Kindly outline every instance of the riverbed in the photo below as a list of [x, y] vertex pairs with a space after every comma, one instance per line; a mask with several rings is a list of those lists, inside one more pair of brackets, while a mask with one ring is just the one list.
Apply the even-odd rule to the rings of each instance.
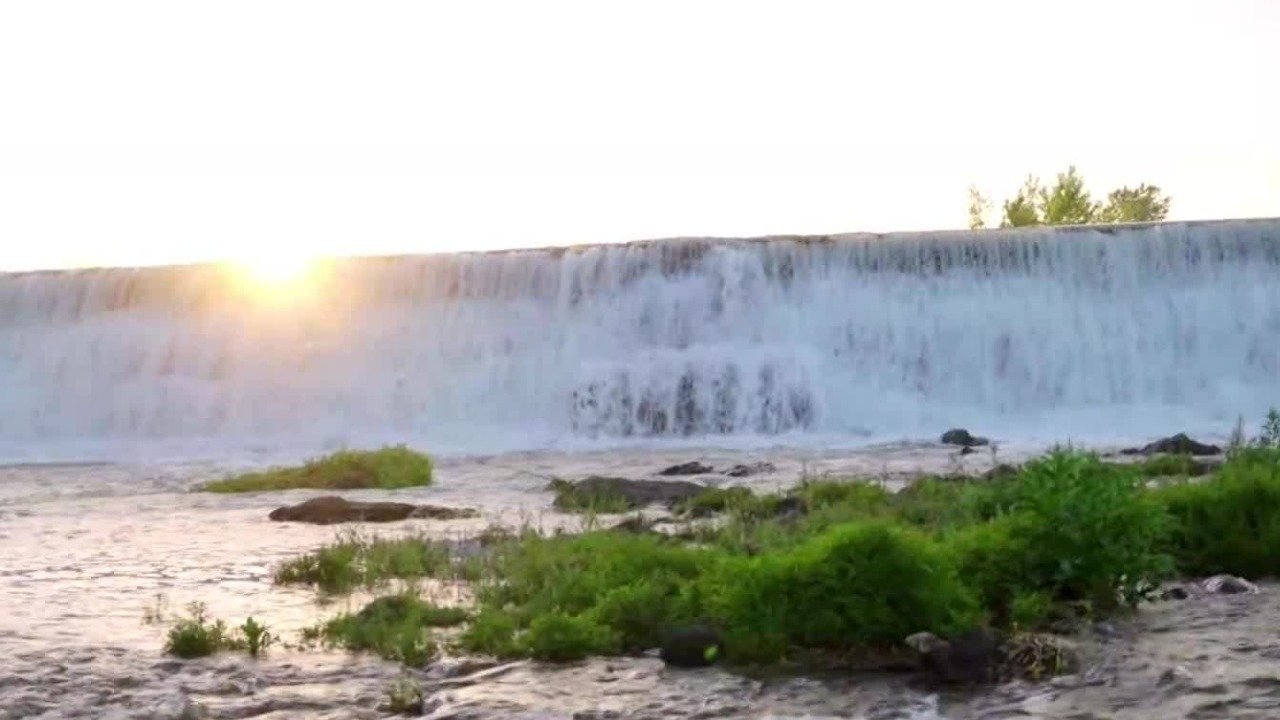
[[[305, 627], [345, 609], [344, 602], [321, 604], [310, 590], [272, 585], [275, 564], [333, 539], [336, 529], [267, 521], [270, 509], [321, 493], [297, 492], [222, 496], [191, 492], [202, 481], [261, 463], [244, 457], [236, 462], [9, 465], [0, 472], [0, 718], [382, 718], [386, 687], [408, 671], [375, 658], [278, 646], [258, 661], [231, 654], [184, 663], [162, 655], [164, 624], [145, 622], [154, 610], [177, 613], [190, 602], [204, 602], [210, 615], [236, 623], [251, 615], [289, 642]], [[455, 658], [413, 674], [428, 690], [424, 713], [434, 718], [914, 718], [1223, 718], [1280, 716], [1280, 639], [1272, 620], [1280, 615], [1280, 588], [1264, 584], [1262, 593], [1153, 604], [1082, 639], [1086, 671], [1045, 683], [1014, 683], [978, 691], [938, 691], [907, 675], [753, 678], [718, 669], [671, 671], [653, 657], [599, 659], [562, 667], [517, 662], [470, 677]], [[385, 534], [421, 532], [448, 538], [474, 534], [493, 524], [576, 528], [583, 519], [553, 511], [547, 478], [603, 474], [648, 478], [665, 466], [694, 459], [718, 468], [769, 461], [776, 469], [740, 479], [711, 474], [695, 480], [767, 490], [790, 486], [804, 476], [861, 476], [895, 486], [922, 472], [982, 472], [997, 462], [1017, 462], [1039, 450], [1027, 447], [959, 456], [954, 450], [927, 444], [892, 444], [845, 450], [760, 449], [749, 451], [698, 448], [524, 453], [440, 460], [432, 487], [343, 495], [478, 508], [481, 518], [455, 521], [412, 521], [357, 530]]]

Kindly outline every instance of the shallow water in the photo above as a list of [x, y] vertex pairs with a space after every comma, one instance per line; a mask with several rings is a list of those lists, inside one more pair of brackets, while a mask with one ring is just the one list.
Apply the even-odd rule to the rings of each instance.
[[[261, 662], [230, 655], [183, 663], [161, 655], [163, 627], [142, 622], [160, 598], [172, 612], [195, 600], [206, 603], [211, 615], [236, 623], [251, 614], [291, 641], [302, 628], [341, 610], [343, 604], [320, 606], [311, 592], [271, 585], [273, 564], [334, 538], [335, 529], [267, 521], [270, 509], [318, 494], [303, 492], [218, 496], [188, 492], [193, 485], [223, 472], [216, 464], [22, 465], [0, 469], [0, 718], [379, 718], [385, 687], [405, 671], [372, 658], [275, 647]], [[1116, 629], [1116, 636], [1087, 641], [1090, 672], [1041, 685], [1013, 684], [980, 692], [937, 693], [901, 676], [753, 679], [714, 670], [670, 672], [652, 657], [599, 660], [558, 668], [525, 663], [499, 668], [478, 679], [444, 678], [448, 663], [418, 674], [430, 691], [426, 713], [435, 718], [591, 718], [750, 717], [934, 718], [1274, 717], [1280, 714], [1280, 642], [1271, 626], [1280, 609], [1274, 587], [1259, 595], [1215, 598], [1154, 606]], [[917, 472], [960, 469], [981, 473], [997, 458], [983, 452], [964, 458], [937, 447], [901, 444], [850, 451], [773, 450], [744, 453], [726, 450], [624, 451], [567, 454], [529, 453], [441, 461], [434, 487], [361, 495], [481, 508], [482, 519], [450, 522], [414, 521], [374, 529], [387, 535], [416, 530], [450, 537], [473, 533], [492, 523], [576, 526], [580, 519], [552, 512], [547, 477], [607, 473], [641, 478], [677, 461], [697, 459], [719, 467], [768, 459], [778, 470], [740, 481], [710, 475], [699, 480], [769, 489], [794, 483], [802, 474], [855, 474], [878, 477], [891, 484]], [[1180, 665], [1190, 678], [1160, 685], [1161, 675]], [[1000, 460], [1016, 460], [1028, 450], [1001, 453]]]

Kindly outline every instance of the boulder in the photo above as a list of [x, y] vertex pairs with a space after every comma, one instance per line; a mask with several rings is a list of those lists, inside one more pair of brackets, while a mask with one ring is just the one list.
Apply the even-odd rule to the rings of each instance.
[[706, 490], [706, 486], [693, 482], [678, 480], [661, 481], [657, 480], [636, 480], [616, 477], [590, 476], [576, 482], [560, 481], [553, 482], [552, 487], [557, 492], [556, 505], [562, 509], [570, 509], [590, 507], [606, 500], [621, 500], [627, 509], [635, 509], [658, 503], [670, 507], [683, 500], [694, 497]]
[[714, 472], [714, 468], [696, 461], [692, 461], [670, 466], [656, 473], [662, 476], [679, 476], [705, 474]]
[[1163, 600], [1185, 600], [1213, 595], [1255, 594], [1260, 592], [1260, 588], [1255, 584], [1242, 578], [1230, 575], [1220, 574], [1199, 580], [1175, 583], [1165, 587], [1159, 597]]
[[1204, 456], [1221, 454], [1222, 449], [1218, 446], [1201, 443], [1190, 438], [1183, 432], [1170, 437], [1163, 438], [1139, 448], [1130, 448], [1122, 450], [1121, 454], [1132, 455], [1175, 454], [1184, 454]]
[[751, 476], [756, 474], [776, 471], [776, 467], [773, 463], [767, 462], [758, 462], [748, 465], [742, 464], [735, 465], [724, 473], [726, 476], [738, 478]]
[[999, 659], [997, 642], [992, 634], [984, 630], [976, 630], [944, 640], [930, 632], [916, 633], [906, 638], [905, 643], [918, 652], [921, 664], [936, 680], [946, 683], [982, 683], [992, 680]]
[[965, 429], [961, 428], [953, 428], [943, 433], [940, 440], [943, 444], [959, 446], [967, 448], [979, 446], [985, 446], [989, 444], [989, 439], [982, 437], [974, 436]]
[[322, 496], [294, 505], [277, 508], [268, 515], [269, 519], [275, 521], [300, 522], [323, 525], [351, 522], [391, 522], [409, 519], [431, 519], [448, 520], [478, 517], [479, 513], [474, 509], [464, 508], [453, 508], [392, 502], [372, 502], [352, 501], [336, 496]]
[[708, 625], [692, 625], [671, 630], [663, 640], [660, 651], [660, 658], [668, 665], [687, 668], [704, 667], [714, 664], [722, 654], [723, 641], [719, 632]]

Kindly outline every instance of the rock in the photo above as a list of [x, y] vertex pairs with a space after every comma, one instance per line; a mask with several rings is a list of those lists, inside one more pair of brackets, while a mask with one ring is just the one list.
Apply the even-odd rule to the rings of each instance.
[[351, 522], [391, 522], [414, 518], [449, 520], [479, 517], [475, 509], [463, 508], [452, 508], [391, 502], [372, 502], [350, 501], [337, 496], [323, 496], [305, 501], [296, 505], [280, 507], [272, 511], [268, 517], [274, 521], [300, 522], [323, 525]]
[[989, 444], [988, 438], [973, 436], [966, 429], [958, 428], [953, 428], [943, 433], [941, 437], [941, 443], [949, 445], [955, 445], [965, 447], [985, 446]]
[[556, 505], [562, 509], [589, 507], [599, 500], [620, 499], [627, 509], [635, 509], [654, 504], [660, 504], [670, 507], [683, 500], [694, 497], [706, 490], [706, 486], [693, 482], [677, 480], [668, 481], [648, 480], [635, 480], [617, 477], [591, 476], [575, 482], [561, 481], [554, 486], [557, 492]]
[[1016, 476], [1019, 472], [1019, 468], [1012, 465], [1001, 463], [982, 474], [983, 479], [989, 481], [1006, 479]]
[[710, 666], [715, 663], [722, 653], [723, 643], [720, 633], [712, 627], [704, 625], [693, 625], [675, 629], [668, 633], [661, 646], [660, 657], [665, 663], [672, 666], [689, 668]]
[[1259, 587], [1250, 581], [1234, 576], [1222, 574], [1213, 576], [1197, 581], [1175, 583], [1165, 588], [1160, 595], [1161, 600], [1184, 600], [1218, 594], [1224, 595], [1245, 594], [1255, 594], [1261, 591]]
[[1200, 443], [1190, 438], [1185, 433], [1180, 433], [1173, 436], [1161, 439], [1139, 448], [1130, 448], [1121, 450], [1121, 454], [1132, 455], [1150, 455], [1162, 453], [1168, 454], [1215, 455], [1222, 453], [1221, 447]]
[[734, 466], [725, 472], [724, 474], [730, 477], [746, 477], [757, 474], [776, 471], [776, 467], [773, 463], [767, 462], [758, 462], [750, 465], [740, 464]]
[[1229, 575], [1216, 575], [1200, 581], [1198, 585], [1207, 593], [1212, 594], [1257, 594], [1261, 590], [1253, 583], [1241, 578]]
[[1164, 688], [1180, 689], [1190, 687], [1194, 684], [1194, 677], [1192, 673], [1184, 667], [1180, 666], [1175, 666], [1164, 671], [1161, 675], [1157, 683], [1159, 687]]
[[656, 474], [663, 476], [679, 476], [705, 474], [714, 472], [714, 468], [696, 461], [692, 461], [667, 467]]
[[997, 660], [997, 642], [992, 634], [984, 630], [976, 630], [945, 640], [929, 632], [916, 633], [906, 638], [904, 642], [919, 654], [921, 663], [937, 680], [947, 683], [978, 683], [991, 681]]
[[640, 515], [636, 515], [625, 519], [610, 528], [611, 530], [636, 534], [642, 534], [652, 532], [654, 523]]

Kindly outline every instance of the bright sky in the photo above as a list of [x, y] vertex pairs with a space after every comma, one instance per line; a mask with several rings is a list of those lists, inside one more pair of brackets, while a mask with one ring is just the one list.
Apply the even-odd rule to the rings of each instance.
[[1123, 183], [1156, 182], [1172, 195], [1174, 218], [1280, 216], [1280, 0], [1003, 2], [853, 2], [713, 0], [434, 2], [15, 0], [0, 4], [0, 269], [156, 263], [288, 255], [423, 252], [610, 241], [684, 235], [748, 235], [962, 227], [969, 184], [1003, 198], [1031, 171], [1046, 177], [1074, 162], [1097, 195]]

